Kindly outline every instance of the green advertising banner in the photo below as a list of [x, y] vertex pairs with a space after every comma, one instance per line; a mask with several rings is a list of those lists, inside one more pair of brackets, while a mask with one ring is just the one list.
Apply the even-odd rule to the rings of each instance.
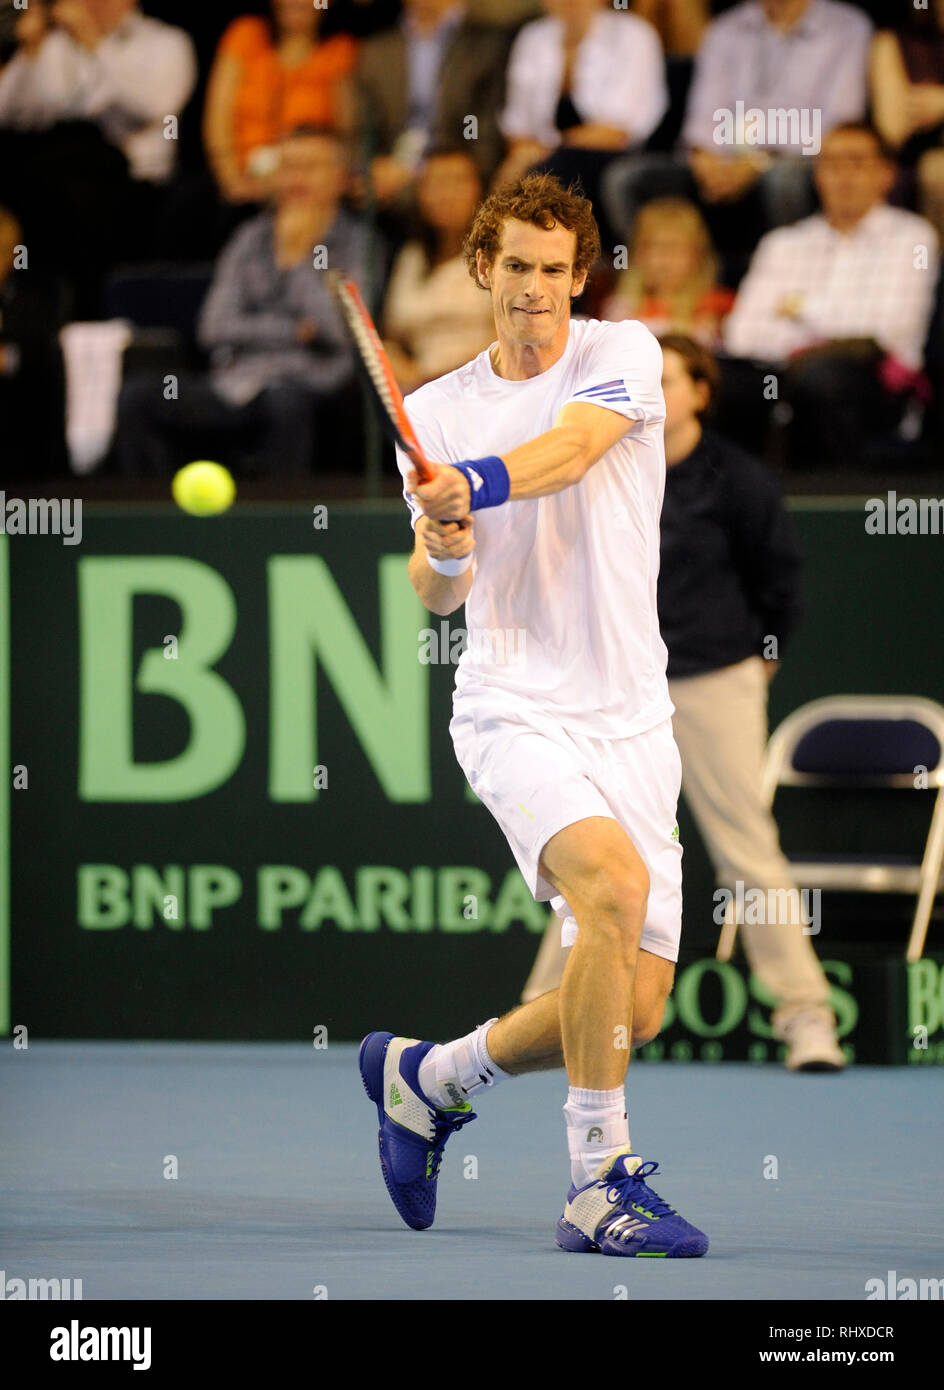
[[[0, 794], [0, 1033], [24, 1027], [37, 1036], [222, 1039], [358, 1038], [373, 1027], [446, 1037], [516, 1003], [547, 919], [547, 907], [534, 903], [494, 822], [465, 785], [448, 736], [455, 659], [462, 644], [462, 612], [442, 621], [421, 607], [406, 576], [411, 534], [402, 506], [240, 506], [223, 517], [199, 520], [165, 509], [85, 506], [80, 535], [0, 535], [0, 745], [10, 772]], [[940, 536], [869, 536], [860, 502], [797, 509], [796, 521], [807, 556], [807, 618], [771, 694], [773, 722], [801, 702], [834, 691], [902, 691], [941, 697], [940, 640], [927, 624], [944, 596]], [[768, 1010], [739, 967], [716, 967], [711, 870], [683, 811], [687, 910], [682, 962], [664, 1045], [720, 1043], [723, 1056], [747, 1056]], [[817, 951], [834, 964], [832, 983], [856, 1000], [839, 940], [825, 929]], [[904, 966], [881, 997], [896, 1000], [900, 1038], [909, 1018]], [[920, 986], [933, 1051], [944, 1035], [927, 980]], [[876, 1042], [877, 1060], [911, 1060]], [[940, 918], [932, 923], [929, 950], [940, 944]], [[873, 1047], [858, 1036], [858, 1055]]]

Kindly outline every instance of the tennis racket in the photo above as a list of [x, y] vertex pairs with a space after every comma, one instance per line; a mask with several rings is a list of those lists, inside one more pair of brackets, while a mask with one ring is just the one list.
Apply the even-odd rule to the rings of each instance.
[[431, 482], [436, 474], [435, 468], [424, 455], [405, 410], [403, 399], [385, 350], [373, 321], [356, 285], [337, 271], [328, 271], [328, 281], [331, 292], [361, 362], [370, 391], [390, 435], [412, 462], [421, 484]]

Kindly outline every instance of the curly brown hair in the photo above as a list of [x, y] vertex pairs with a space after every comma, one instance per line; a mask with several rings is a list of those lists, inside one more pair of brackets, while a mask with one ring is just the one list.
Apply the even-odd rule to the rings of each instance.
[[549, 231], [559, 224], [577, 235], [573, 275], [588, 271], [601, 254], [600, 236], [589, 199], [583, 196], [578, 185], [566, 188], [556, 176], [546, 173], [530, 173], [515, 183], [496, 188], [479, 206], [463, 245], [463, 251], [470, 274], [477, 284], [476, 252], [482, 250], [488, 265], [494, 264], [500, 251], [505, 220], [518, 220]]

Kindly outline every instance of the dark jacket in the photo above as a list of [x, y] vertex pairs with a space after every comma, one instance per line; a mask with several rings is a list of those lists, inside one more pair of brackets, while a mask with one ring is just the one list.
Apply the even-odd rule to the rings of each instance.
[[732, 665], [754, 654], [763, 655], [767, 637], [776, 637], [778, 657], [800, 614], [799, 592], [800, 554], [775, 474], [742, 449], [707, 429], [691, 454], [668, 468], [661, 524], [661, 566], [658, 590], [659, 626], [668, 649], [668, 678], [698, 674]]
[[[503, 156], [504, 142], [497, 122], [504, 104], [505, 73], [512, 35], [500, 29], [463, 20], [446, 52], [440, 74], [437, 108], [431, 133], [432, 143], [466, 146], [477, 160], [484, 176], [489, 177]], [[368, 123], [374, 155], [388, 155], [407, 122], [409, 93], [406, 37], [397, 25], [367, 40], [362, 49], [357, 76], [359, 104], [363, 122]], [[468, 115], [475, 115], [478, 123], [477, 139], [468, 139], [465, 133]]]

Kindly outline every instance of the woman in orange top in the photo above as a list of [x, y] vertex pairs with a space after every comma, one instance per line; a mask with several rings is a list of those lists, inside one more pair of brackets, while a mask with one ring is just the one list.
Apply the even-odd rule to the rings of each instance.
[[244, 15], [230, 23], [220, 41], [209, 77], [204, 119], [204, 141], [208, 162], [223, 197], [230, 203], [263, 201], [271, 191], [276, 158], [275, 147], [280, 137], [299, 125], [329, 125], [347, 131], [353, 126], [353, 101], [351, 75], [356, 60], [357, 43], [343, 33], [319, 42], [319, 29], [323, 11], [307, 0], [271, 0], [272, 19]]
[[600, 317], [609, 320], [640, 319], [657, 335], [668, 332], [687, 333], [713, 349], [721, 344], [720, 326], [734, 304], [734, 292], [717, 285], [718, 264], [707, 226], [695, 205], [681, 198], [658, 198], [642, 206], [633, 227], [628, 263], [601, 308]]

